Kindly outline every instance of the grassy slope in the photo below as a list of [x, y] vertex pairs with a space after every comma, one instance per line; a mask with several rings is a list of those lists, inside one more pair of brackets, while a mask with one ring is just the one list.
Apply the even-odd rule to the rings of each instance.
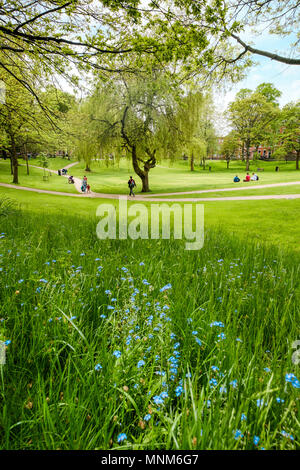
[[[229, 170], [226, 170], [224, 162], [214, 161], [210, 162], [212, 166], [212, 172], [196, 168], [196, 172], [191, 172], [187, 164], [183, 162], [176, 163], [170, 167], [164, 166], [164, 163], [151, 170], [149, 179], [152, 192], [164, 192], [196, 190], [237, 187], [233, 182], [233, 177], [238, 173], [242, 179], [245, 174], [244, 165], [240, 162], [235, 162]], [[86, 174], [91, 185], [92, 190], [96, 192], [124, 194], [128, 193], [127, 183], [129, 176], [134, 174], [129, 161], [121, 160], [119, 168], [111, 166], [107, 168], [104, 162], [92, 162], [92, 172]], [[294, 161], [287, 164], [281, 162], [278, 164], [280, 167], [280, 172], [276, 173], [274, 170], [276, 164], [272, 163], [264, 163], [265, 171], [259, 174], [260, 178], [258, 182], [251, 182], [251, 185], [266, 184], [282, 182], [296, 181], [300, 181], [300, 172], [294, 170]], [[72, 169], [73, 176], [81, 177], [85, 174], [83, 161], [81, 162]], [[135, 175], [134, 177], [137, 184], [137, 194], [141, 189], [140, 179]], [[239, 186], [247, 186], [247, 183], [240, 182]]]
[[[205, 228], [216, 227], [230, 233], [237, 234], [245, 240], [258, 240], [263, 242], [277, 244], [282, 247], [287, 247], [299, 251], [300, 218], [299, 220], [300, 200], [267, 200], [265, 201], [224, 201], [204, 203], [205, 219]], [[57, 196], [28, 193], [11, 189], [0, 188], [0, 195], [5, 194], [19, 202], [25, 210], [40, 213], [54, 214], [58, 212], [72, 216], [78, 216], [84, 220], [93, 217], [96, 228], [96, 210], [99, 204], [106, 202], [117, 205], [119, 201], [92, 199], [85, 199]]]
[[[224, 161], [210, 161], [209, 163], [212, 167], [212, 173], [197, 166], [195, 172], [190, 172], [188, 162], [176, 161], [169, 168], [166, 162], [150, 171], [150, 187], [152, 192], [156, 193], [223, 188], [238, 187], [232, 181], [235, 174], [239, 174], [242, 180], [245, 173], [243, 162], [232, 162], [230, 170], [226, 169]], [[92, 172], [87, 173], [89, 183], [93, 191], [107, 193], [128, 194], [127, 180], [133, 172], [129, 161], [121, 160], [119, 169], [117, 165], [107, 167], [104, 161], [92, 162]], [[252, 187], [262, 184], [296, 181], [300, 181], [300, 172], [294, 170], [294, 162], [285, 163], [264, 163], [265, 172], [259, 173], [261, 179], [257, 182], [245, 183], [241, 182], [238, 186]], [[42, 171], [32, 168], [28, 177], [24, 166], [20, 168], [20, 185], [51, 190], [75, 192], [74, 186], [68, 185], [65, 179], [54, 175], [45, 183], [42, 178]], [[0, 162], [0, 182], [11, 183], [9, 162]], [[68, 173], [81, 178], [86, 175], [84, 162], [78, 162]], [[55, 170], [73, 162], [59, 158], [49, 159], [49, 168]], [[135, 175], [137, 186], [137, 194], [141, 189], [140, 179]], [[292, 189], [281, 188], [277, 194], [289, 193]], [[276, 164], [280, 165], [280, 172], [276, 173], [274, 169]], [[31, 164], [38, 165], [38, 161], [32, 160]], [[253, 165], [254, 170], [258, 165]]]
[[[47, 172], [49, 176], [47, 181], [43, 181], [43, 170], [31, 167], [29, 169], [30, 174], [28, 176], [27, 173], [26, 166], [21, 165], [23, 166], [19, 166], [19, 185], [27, 187], [55, 191], [69, 192], [76, 193], [74, 185], [68, 184], [67, 178], [51, 173]], [[0, 182], [12, 184], [12, 176], [10, 170], [10, 166], [9, 162], [0, 161]], [[34, 162], [37, 166], [39, 166], [39, 162]]]
[[[187, 253], [180, 242], [158, 241], [98, 241], [94, 231], [94, 222], [87, 217], [65, 216], [58, 203], [57, 214], [27, 213], [25, 217], [18, 215], [3, 220], [1, 229], [6, 235], [1, 239], [0, 308], [0, 335], [3, 340], [10, 339], [0, 387], [0, 448], [8, 449], [208, 449], [296, 449], [299, 445], [296, 402], [299, 391], [285, 381], [285, 373], [297, 373], [297, 366], [293, 365], [291, 344], [299, 335], [296, 319], [299, 297], [299, 259], [273, 248], [257, 247], [248, 236], [247, 243], [220, 233], [207, 233], [206, 249]], [[155, 397], [168, 391], [161, 405], [155, 404]], [[117, 440], [119, 433], [125, 433], [127, 438], [119, 447]], [[169, 283], [173, 287], [160, 293], [159, 289]], [[211, 326], [213, 321], [223, 322], [225, 327]], [[253, 444], [254, 435], [260, 438], [258, 447]], [[121, 351], [120, 359], [113, 355], [116, 350]], [[39, 196], [39, 202], [46, 202], [44, 196]], [[174, 360], [176, 351], [180, 352], [178, 360]], [[294, 438], [281, 436], [283, 431]], [[142, 283], [144, 278], [154, 287]], [[94, 370], [98, 363], [103, 369]], [[162, 377], [154, 372], [166, 373]], [[195, 336], [202, 342], [198, 345]]]
[[[211, 198], [226, 197], [254, 196], [267, 195], [300, 194], [300, 185], [284, 186], [280, 187], [266, 188], [256, 189], [252, 186], [247, 190], [247, 189], [239, 191], [230, 191], [222, 192], [224, 191], [217, 192], [197, 193], [177, 195], [172, 196], [172, 198], [206, 198], [213, 197]], [[167, 198], [171, 196], [165, 196], [161, 196]]]

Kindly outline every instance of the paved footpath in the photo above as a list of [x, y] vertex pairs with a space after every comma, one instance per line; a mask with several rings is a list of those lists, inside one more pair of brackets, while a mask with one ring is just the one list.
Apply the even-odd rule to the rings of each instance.
[[[221, 201], [256, 200], [283, 199], [296, 199], [300, 198], [300, 194], [272, 195], [247, 196], [206, 198], [169, 198], [142, 196], [136, 195], [138, 196], [133, 197], [117, 194], [93, 193], [87, 194], [81, 193], [71, 193], [39, 189], [13, 185], [13, 184], [0, 183], [0, 187], [6, 187], [12, 189], [22, 190], [39, 193], [49, 194], [57, 196], [83, 197], [88, 198], [115, 199], [124, 198], [128, 200], [135, 201], [133, 200], [148, 202], [207, 202], [212, 201], [217, 202]], [[174, 194], [180, 194], [179, 192]]]
[[[73, 178], [75, 182], [74, 184], [77, 191], [83, 195], [84, 195], [81, 191], [81, 179], [73, 177], [75, 178]], [[78, 164], [80, 162], [74, 162], [72, 163], [67, 165], [61, 168], [68, 169]], [[46, 169], [47, 171], [55, 174], [58, 175], [58, 174], [57, 170], [47, 169]], [[31, 167], [39, 169], [44, 170], [44, 168], [39, 166], [33, 165], [28, 165]], [[71, 175], [64, 175], [60, 175], [67, 178]], [[61, 193], [65, 195], [67, 193]]]
[[152, 193], [149, 195], [149, 193], [142, 197], [148, 197], [148, 195], [153, 197], [160, 196], [160, 197], [164, 196], [168, 196], [188, 194], [197, 194], [215, 192], [238, 191], [247, 190], [251, 190], [267, 188], [287, 186], [296, 185], [300, 185], [300, 181], [294, 181], [296, 182], [277, 183], [273, 183], [261, 185], [249, 186], [238, 187], [228, 188], [215, 189], [197, 190], [187, 191], [183, 192], [161, 193]]

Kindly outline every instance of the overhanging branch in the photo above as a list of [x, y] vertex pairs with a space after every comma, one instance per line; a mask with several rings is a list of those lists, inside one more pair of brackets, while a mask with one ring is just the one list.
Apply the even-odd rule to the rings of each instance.
[[295, 59], [287, 57], [281, 56], [277, 54], [262, 50], [254, 48], [251, 46], [245, 43], [242, 39], [235, 35], [236, 34], [231, 33], [231, 37], [235, 39], [243, 48], [244, 46], [245, 53], [248, 52], [266, 57], [279, 62], [290, 65], [300, 65], [300, 59]]

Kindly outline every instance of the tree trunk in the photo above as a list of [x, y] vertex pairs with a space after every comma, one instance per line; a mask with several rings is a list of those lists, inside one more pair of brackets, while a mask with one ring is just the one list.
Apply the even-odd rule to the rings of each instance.
[[194, 171], [194, 155], [192, 151], [190, 163], [190, 167], [191, 171]]
[[142, 182], [142, 192], [150, 192], [149, 183], [149, 173], [150, 167], [147, 169], [142, 170], [139, 166], [137, 156], [136, 150], [136, 146], [134, 144], [131, 148], [131, 151], [133, 168], [135, 172], [140, 178]]
[[230, 160], [227, 160], [227, 169], [229, 169], [229, 166]]
[[150, 190], [149, 185], [149, 181], [148, 177], [149, 173], [147, 172], [145, 172], [144, 176], [141, 178], [142, 182], [142, 192], [149, 192]]
[[24, 148], [25, 152], [25, 156], [27, 171], [27, 175], [29, 175], [29, 170], [28, 157], [27, 148], [25, 144], [25, 150]]
[[148, 176], [150, 169], [155, 167], [156, 162], [155, 158], [155, 154], [156, 150], [154, 152], [146, 149], [146, 153], [151, 157], [146, 161], [144, 161], [144, 170], [141, 169], [139, 165], [138, 158], [136, 150], [136, 145], [131, 143], [129, 138], [126, 133], [125, 129], [125, 125], [126, 117], [129, 107], [126, 105], [121, 122], [121, 134], [123, 139], [126, 144], [128, 150], [130, 151], [131, 155], [133, 168], [135, 172], [140, 178], [142, 182], [142, 192], [150, 192], [149, 183], [149, 176]]
[[203, 161], [203, 170], [205, 170], [206, 166], [206, 160], [204, 156]]
[[11, 140], [11, 157], [13, 173], [13, 183], [17, 184], [19, 183], [18, 178], [18, 161], [16, 153], [16, 149], [14, 137], [13, 135], [10, 136]]
[[245, 146], [243, 143], [242, 150], [242, 161], [246, 160], [245, 159]]
[[246, 171], [249, 171], [250, 165], [250, 145], [247, 144], [246, 147]]
[[299, 163], [300, 155], [300, 151], [297, 151], [296, 156], [296, 170], [299, 170]]

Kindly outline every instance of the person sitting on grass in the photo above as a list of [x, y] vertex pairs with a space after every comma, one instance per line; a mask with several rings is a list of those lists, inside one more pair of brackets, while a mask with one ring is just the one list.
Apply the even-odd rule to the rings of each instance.
[[260, 178], [257, 177], [259, 176], [254, 173], [252, 173], [251, 181], [256, 181]]
[[247, 173], [245, 179], [244, 178], [243, 182], [249, 182], [250, 180], [250, 175], [251, 174]]
[[240, 178], [236, 175], [233, 180], [233, 182], [240, 182]]

